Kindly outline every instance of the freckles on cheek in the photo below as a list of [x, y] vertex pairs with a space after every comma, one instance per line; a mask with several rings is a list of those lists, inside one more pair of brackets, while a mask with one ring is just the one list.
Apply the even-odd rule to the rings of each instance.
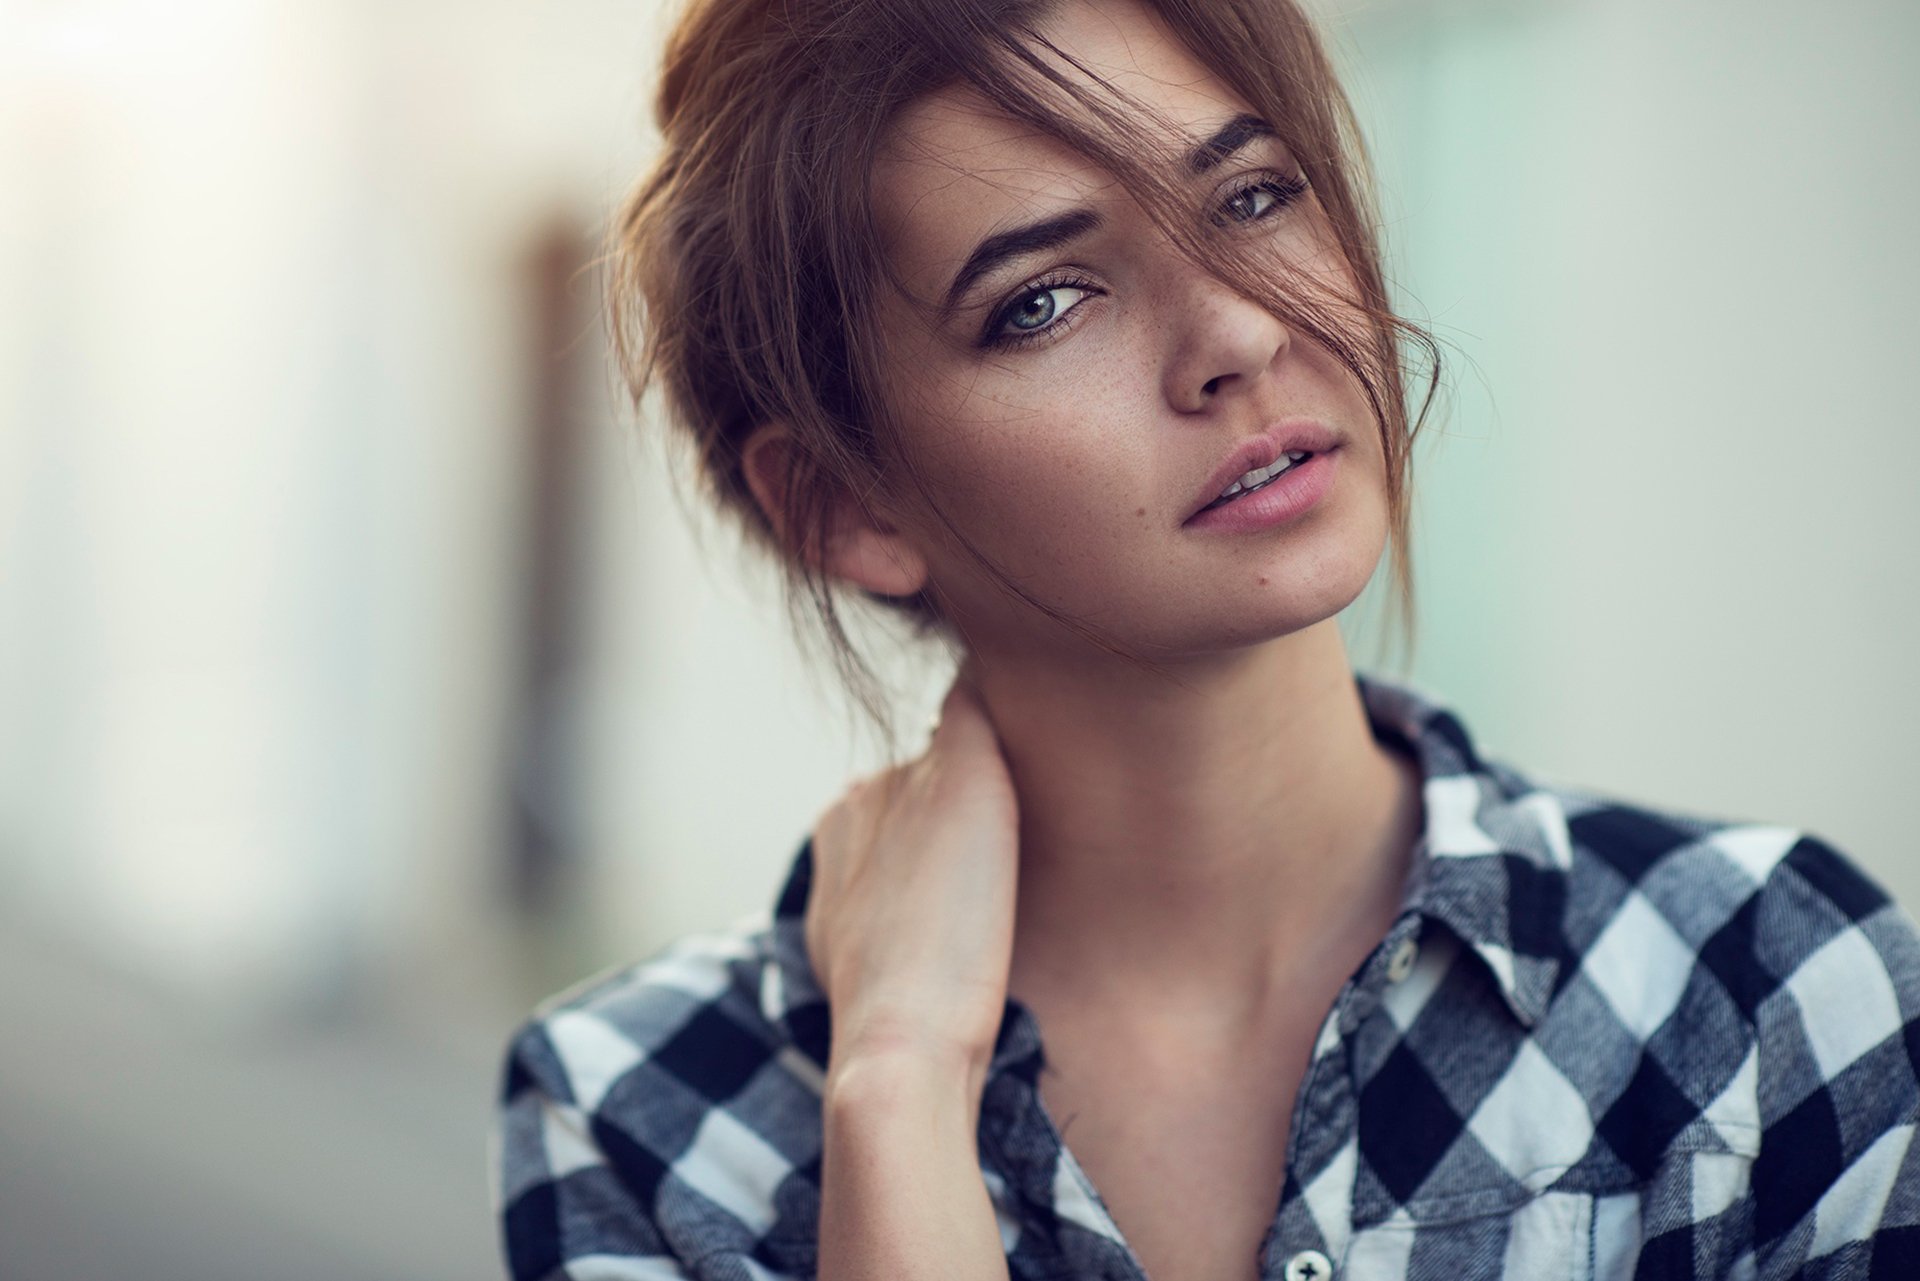
[[[985, 539], [1055, 537], [1064, 526], [1078, 531], [1077, 542], [1090, 534], [1089, 517], [1124, 521], [1126, 508], [1110, 506], [1115, 481], [1130, 469], [1124, 459], [1150, 447], [1156, 421], [1155, 383], [1130, 334], [1112, 332], [1097, 321], [1059, 344], [1030, 353], [1015, 352], [978, 362], [948, 353], [921, 366], [913, 404], [913, 430], [926, 445], [923, 456], [940, 475], [940, 485], [980, 528]], [[1150, 524], [1151, 506], [1136, 503], [1135, 520]], [[1136, 458], [1131, 468], [1145, 472], [1149, 464]]]

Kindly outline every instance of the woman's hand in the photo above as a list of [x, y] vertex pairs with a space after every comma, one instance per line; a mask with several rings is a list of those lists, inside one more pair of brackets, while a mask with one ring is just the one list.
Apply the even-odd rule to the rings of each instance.
[[813, 834], [813, 873], [804, 934], [813, 968], [829, 998], [834, 1063], [895, 1052], [958, 1059], [983, 1079], [1002, 1018], [1011, 962], [1018, 865], [1018, 817], [1013, 784], [983, 703], [964, 665], [942, 706], [939, 722], [926, 752], [915, 760], [856, 781], [817, 822]]

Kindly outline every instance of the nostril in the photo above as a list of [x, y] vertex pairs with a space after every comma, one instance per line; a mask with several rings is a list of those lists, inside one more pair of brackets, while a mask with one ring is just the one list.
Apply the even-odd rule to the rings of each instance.
[[1215, 377], [1204, 383], [1202, 389], [1205, 394], [1211, 395], [1217, 392], [1221, 381], [1221, 377]]

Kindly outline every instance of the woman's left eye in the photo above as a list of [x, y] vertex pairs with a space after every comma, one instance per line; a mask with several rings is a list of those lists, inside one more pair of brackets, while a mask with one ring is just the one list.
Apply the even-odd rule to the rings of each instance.
[[1224, 217], [1216, 220], [1223, 221], [1230, 219], [1242, 222], [1251, 222], [1267, 216], [1277, 209], [1292, 203], [1306, 192], [1308, 185], [1303, 176], [1286, 177], [1270, 176], [1241, 188], [1223, 202]]

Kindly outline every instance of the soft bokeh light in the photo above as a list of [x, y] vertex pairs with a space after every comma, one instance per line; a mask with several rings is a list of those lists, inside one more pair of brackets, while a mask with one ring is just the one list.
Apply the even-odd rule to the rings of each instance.
[[[484, 1145], [503, 1038], [537, 996], [768, 904], [799, 835], [848, 774], [877, 757], [786, 637], [771, 575], [740, 560], [724, 530], [688, 528], [650, 428], [622, 412], [597, 319], [596, 246], [610, 208], [647, 159], [649, 85], [670, 10], [648, 3], [0, 0], [0, 780], [0, 1204], [0, 1276], [447, 1278], [497, 1274]], [[1920, 328], [1920, 243], [1903, 233], [1920, 198], [1920, 8], [1887, 0], [1729, 6], [1666, 0], [1326, 0], [1326, 13], [1379, 166], [1397, 289], [1451, 344], [1448, 400], [1418, 458], [1421, 648], [1410, 675], [1462, 709], [1485, 747], [1545, 776], [1696, 813], [1772, 820], [1816, 831], [1920, 903], [1899, 797], [1916, 765], [1920, 441], [1907, 400]], [[941, 673], [904, 664], [902, 696], [930, 707]], [[1376, 608], [1350, 616], [1356, 660], [1372, 661]]]

